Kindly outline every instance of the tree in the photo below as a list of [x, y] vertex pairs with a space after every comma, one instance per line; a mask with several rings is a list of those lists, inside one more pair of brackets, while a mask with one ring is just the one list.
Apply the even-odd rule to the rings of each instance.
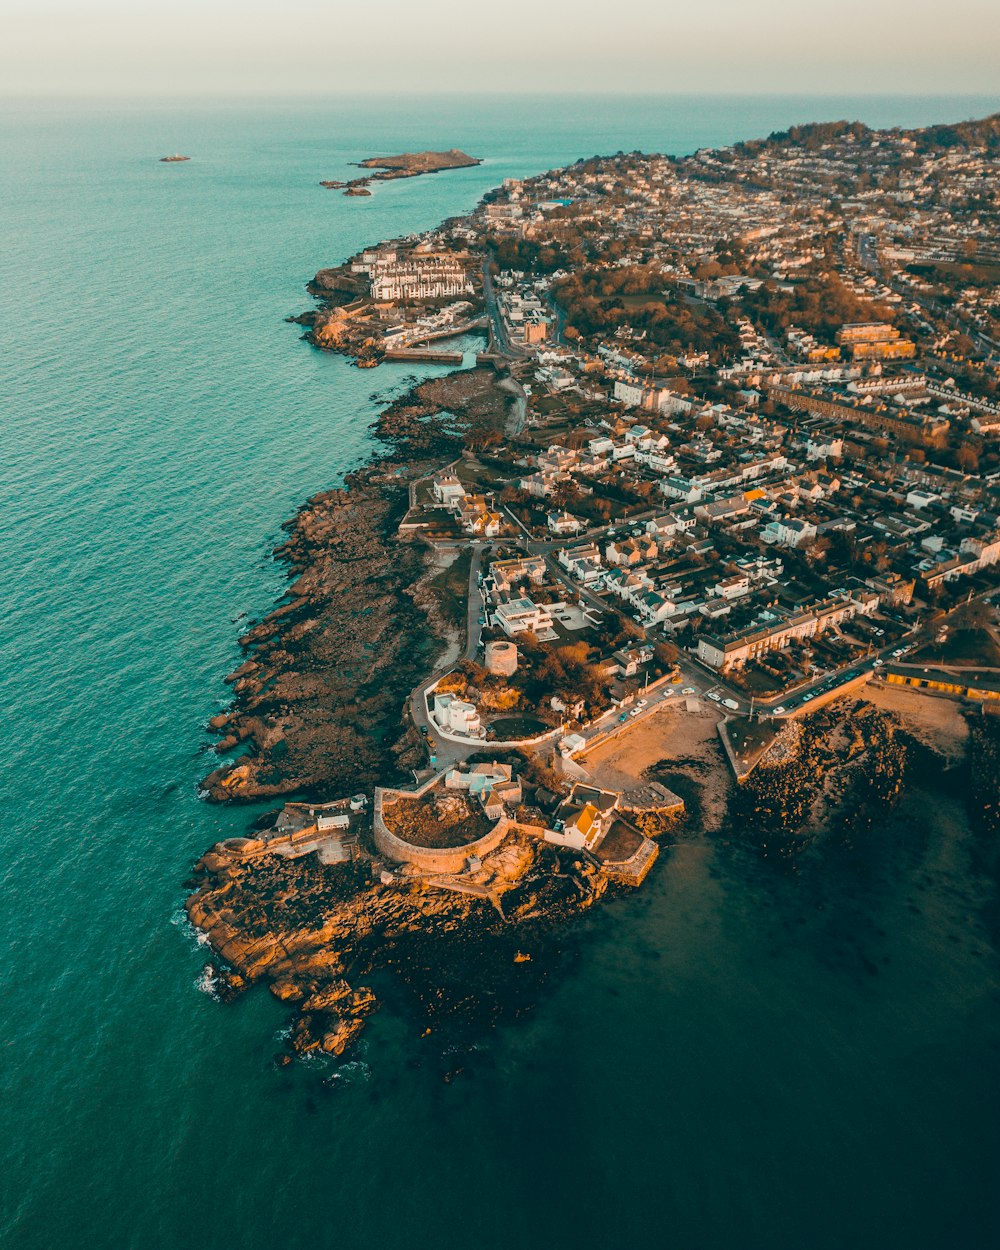
[[957, 461], [960, 468], [965, 472], [971, 474], [977, 473], [979, 468], [979, 456], [975, 448], [968, 443], [964, 443], [958, 448], [957, 455]]
[[673, 643], [665, 641], [660, 641], [654, 644], [654, 654], [656, 661], [664, 671], [673, 667], [677, 662], [679, 655], [679, 649]]
[[951, 618], [951, 624], [958, 630], [976, 630], [985, 628], [991, 623], [993, 614], [989, 605], [983, 600], [971, 600], [957, 607]]

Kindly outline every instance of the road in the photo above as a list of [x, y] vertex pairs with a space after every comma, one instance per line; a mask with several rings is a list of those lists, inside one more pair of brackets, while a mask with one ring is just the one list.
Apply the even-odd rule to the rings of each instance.
[[484, 599], [479, 583], [483, 559], [487, 552], [492, 552], [492, 543], [475, 543], [473, 547], [473, 553], [470, 567], [467, 614], [467, 640], [463, 658], [467, 660], [474, 660], [479, 647], [484, 621]]
[[511, 343], [499, 308], [490, 270], [491, 257], [488, 253], [484, 258], [482, 268], [484, 302], [492, 333], [492, 347], [494, 352], [505, 357], [511, 361], [522, 360], [533, 354], [529, 350], [514, 347]]
[[[484, 257], [482, 269], [484, 303], [490, 329], [491, 349], [493, 354], [506, 359], [508, 364], [525, 359], [531, 353], [514, 348], [511, 344], [498, 305], [490, 271], [490, 255]], [[523, 432], [527, 415], [527, 395], [520, 381], [512, 374], [498, 385], [513, 392], [515, 399], [507, 424], [506, 432], [508, 436], [517, 436]]]
[[877, 236], [873, 234], [865, 234], [858, 237], [858, 257], [862, 266], [897, 294], [917, 305], [932, 316], [950, 325], [971, 339], [976, 346], [988, 357], [992, 357], [1000, 348], [999, 344], [985, 335], [976, 327], [968, 324], [954, 311], [907, 285], [894, 280], [891, 276], [884, 273], [878, 257]]
[[[899, 638], [873, 651], [870, 655], [834, 672], [813, 679], [788, 692], [785, 697], [769, 700], [771, 708], [775, 703], [782, 708], [784, 713], [799, 711], [819, 696], [829, 693], [838, 687], [847, 684], [863, 672], [871, 673], [884, 667], [887, 662], [904, 663], [906, 655], [919, 649], [932, 639], [953, 614], [969, 603], [981, 599], [988, 599], [997, 592], [987, 588], [976, 595], [970, 595], [968, 599], [931, 624], [923, 626], [911, 634], [906, 635], [906, 640]], [[903, 654], [896, 655], [897, 650]]]
[[[434, 767], [439, 770], [447, 768], [483, 748], [480, 744], [464, 744], [451, 741], [440, 734], [427, 714], [425, 695], [428, 688], [453, 666], [449, 665], [434, 671], [411, 692], [408, 702], [410, 719], [428, 742]], [[473, 543], [470, 565], [466, 622], [466, 644], [462, 659], [474, 660], [479, 647], [483, 626], [482, 621], [484, 600], [478, 583], [483, 560], [492, 547], [492, 543]]]

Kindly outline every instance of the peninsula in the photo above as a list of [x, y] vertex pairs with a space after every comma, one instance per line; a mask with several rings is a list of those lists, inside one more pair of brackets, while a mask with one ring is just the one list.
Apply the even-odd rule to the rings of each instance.
[[296, 1011], [291, 1050], [344, 1053], [377, 1003], [366, 979], [392, 973], [410, 990], [422, 1031], [451, 1020], [490, 1021], [527, 1009], [556, 970], [571, 918], [613, 891], [641, 885], [661, 852], [693, 826], [744, 841], [766, 857], [793, 861], [834, 837], [863, 853], [865, 840], [917, 774], [963, 775], [970, 814], [994, 862], [1000, 783], [1000, 644], [995, 605], [1000, 588], [1000, 201], [1000, 116], [952, 127], [876, 132], [854, 122], [817, 125], [686, 158], [619, 153], [502, 185], [471, 212], [416, 237], [385, 241], [315, 275], [306, 338], [366, 366], [427, 358], [429, 342], [479, 335], [475, 364], [419, 384], [381, 412], [373, 431], [381, 451], [370, 463], [304, 504], [277, 551], [291, 578], [280, 606], [246, 633], [230, 709], [211, 721], [222, 760], [202, 785], [215, 802], [284, 801], [284, 807], [198, 862], [187, 912], [219, 958], [210, 978], [223, 998], [261, 980]]
[[471, 157], [455, 148], [444, 151], [424, 151], [385, 157], [370, 157], [358, 163], [357, 167], [377, 171], [369, 175], [346, 181], [324, 180], [319, 185], [331, 189], [342, 189], [346, 195], [363, 195], [370, 194], [367, 188], [371, 182], [393, 180], [440, 172], [451, 169], [474, 167], [482, 163], [481, 159]]

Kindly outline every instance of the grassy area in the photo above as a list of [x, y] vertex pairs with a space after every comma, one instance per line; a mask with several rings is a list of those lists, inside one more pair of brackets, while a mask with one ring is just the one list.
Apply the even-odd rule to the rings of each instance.
[[643, 835], [637, 830], [621, 820], [616, 820], [598, 848], [597, 855], [601, 861], [620, 862], [629, 859], [643, 844]]
[[455, 468], [455, 473], [459, 480], [469, 493], [486, 494], [500, 491], [507, 483], [511, 474], [501, 472], [499, 468], [488, 467], [479, 461], [470, 461], [462, 459]]
[[419, 800], [399, 800], [383, 808], [383, 817], [388, 828], [408, 843], [426, 848], [447, 849], [464, 845], [485, 835], [492, 826], [479, 804], [466, 794], [433, 790]]
[[546, 731], [549, 727], [543, 722], [533, 717], [503, 717], [492, 722], [490, 728], [494, 733], [498, 741], [515, 741], [536, 736]]
[[473, 553], [471, 547], [462, 550], [456, 559], [447, 567], [442, 569], [427, 581], [427, 587], [437, 599], [441, 616], [450, 624], [460, 628], [465, 624], [468, 602], [468, 588]]
[[753, 665], [748, 665], [741, 674], [742, 682], [748, 693], [755, 695], [771, 695], [783, 690], [791, 679], [790, 677], [783, 682]]
[[990, 633], [983, 629], [960, 629], [950, 632], [944, 643], [932, 642], [913, 654], [910, 662], [927, 664], [931, 663], [963, 667], [977, 667], [1000, 668], [1000, 650]]
[[771, 744], [776, 735], [776, 730], [770, 722], [757, 721], [753, 722], [741, 719], [732, 721], [726, 726], [730, 740], [737, 755], [742, 761], [749, 761]]

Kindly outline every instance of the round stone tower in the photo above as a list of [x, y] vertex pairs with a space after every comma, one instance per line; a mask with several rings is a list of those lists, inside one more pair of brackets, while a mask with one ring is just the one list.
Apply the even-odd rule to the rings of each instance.
[[518, 651], [515, 643], [504, 641], [494, 641], [486, 644], [485, 651], [485, 666], [490, 673], [509, 677], [516, 672], [518, 664]]

